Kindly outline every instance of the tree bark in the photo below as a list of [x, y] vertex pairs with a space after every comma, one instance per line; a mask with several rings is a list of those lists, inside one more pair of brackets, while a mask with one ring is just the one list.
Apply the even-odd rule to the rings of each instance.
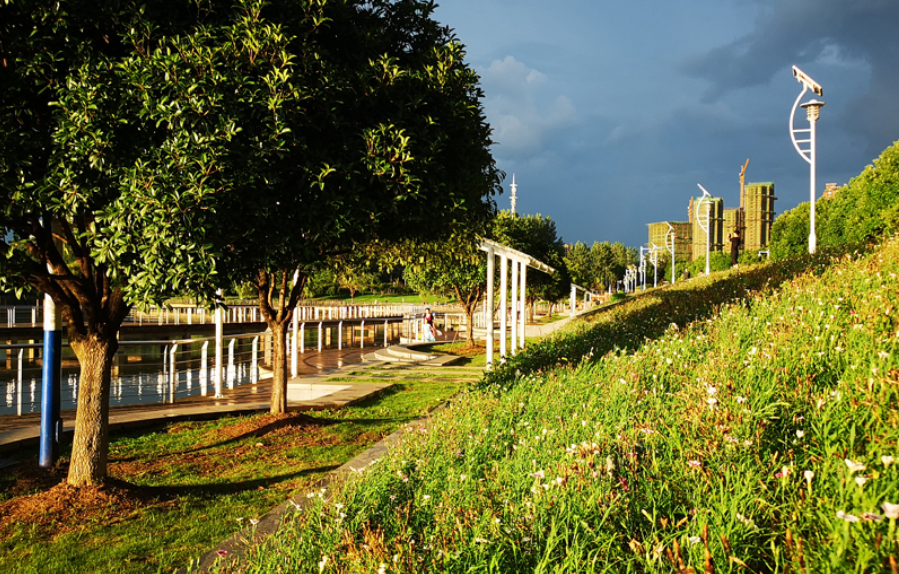
[[287, 355], [287, 346], [286, 337], [288, 320], [284, 322], [270, 322], [269, 326], [272, 332], [273, 348], [272, 360], [273, 376], [270, 411], [273, 415], [287, 412], [287, 386], [288, 378]]
[[97, 334], [93, 334], [80, 340], [71, 340], [71, 345], [78, 359], [81, 369], [79, 381], [75, 429], [70, 466], [67, 481], [71, 485], [77, 487], [100, 485], [107, 475], [108, 442], [108, 415], [112, 359], [116, 352], [118, 344], [116, 339]]
[[285, 270], [270, 272], [260, 270], [253, 284], [257, 289], [260, 311], [264, 320], [272, 333], [273, 348], [272, 359], [273, 378], [270, 409], [273, 414], [285, 413], [287, 409], [287, 383], [288, 379], [287, 360], [287, 344], [286, 339], [287, 329], [300, 298], [307, 276], [301, 269], [297, 271], [297, 280], [293, 285], [289, 279], [290, 272]]

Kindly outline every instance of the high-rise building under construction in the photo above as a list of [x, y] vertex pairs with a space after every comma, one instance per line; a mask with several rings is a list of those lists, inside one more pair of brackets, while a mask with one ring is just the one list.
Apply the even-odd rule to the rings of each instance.
[[743, 240], [743, 250], [750, 252], [756, 252], [760, 250], [766, 250], [770, 241], [771, 230], [775, 217], [774, 203], [776, 199], [774, 195], [774, 183], [769, 182], [765, 183], [746, 183], [744, 194], [744, 208], [743, 219], [744, 223]]
[[647, 224], [649, 233], [647, 247], [651, 248], [654, 245], [662, 249], [663, 258], [667, 259], [670, 257], [668, 249], [668, 238], [669, 228], [668, 223], [673, 228], [675, 237], [675, 259], [679, 264], [691, 261], [692, 257], [692, 224], [688, 222], [667, 221]]

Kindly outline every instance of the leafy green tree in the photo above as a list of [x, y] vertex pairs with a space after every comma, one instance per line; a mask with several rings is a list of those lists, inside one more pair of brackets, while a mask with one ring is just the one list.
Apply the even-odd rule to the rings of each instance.
[[[181, 152], [178, 144], [180, 131], [142, 118], [133, 95], [140, 83], [121, 65], [148, 45], [134, 42], [137, 31], [151, 27], [158, 36], [185, 33], [196, 18], [197, 5], [186, 2], [162, 2], [140, 7], [125, 2], [120, 11], [111, 5], [84, 1], [8, 0], [0, 8], [0, 83], [3, 87], [3, 104], [0, 108], [0, 256], [0, 287], [20, 290], [27, 287], [50, 295], [61, 311], [69, 342], [81, 366], [76, 424], [68, 482], [76, 486], [98, 484], [106, 474], [110, 370], [120, 325], [134, 303], [155, 302], [183, 290], [209, 295], [209, 278], [215, 274], [216, 253], [204, 240], [203, 216], [212, 208], [215, 188], [209, 184], [210, 158]], [[233, 127], [221, 125], [216, 137], [228, 137]], [[188, 171], [194, 179], [179, 176]]]
[[608, 242], [599, 243], [595, 242], [591, 248], [591, 256], [595, 271], [594, 288], [599, 289], [606, 289], [615, 282], [623, 271], [616, 263], [612, 245]]
[[569, 247], [565, 260], [572, 282], [584, 286], [592, 286], [596, 278], [596, 261], [592, 254], [592, 250], [584, 243], [578, 242]]
[[637, 265], [638, 261], [638, 249], [635, 247], [627, 247], [619, 242], [617, 242], [611, 245], [613, 263], [611, 269], [617, 281], [623, 279], [626, 269], [630, 266]]
[[473, 317], [479, 302], [486, 292], [486, 273], [487, 265], [485, 253], [479, 250], [477, 233], [456, 235], [446, 241], [408, 244], [403, 248], [405, 264], [403, 276], [409, 286], [421, 293], [429, 293], [444, 297], [453, 297], [462, 308], [467, 320], [467, 338], [471, 347], [475, 345]]
[[554, 274], [532, 271], [527, 274], [526, 289], [526, 304], [532, 308], [535, 301], [540, 300], [554, 302], [566, 297], [570, 291], [571, 278], [565, 260], [565, 249], [563, 240], [558, 235], [555, 222], [549, 217], [540, 215], [514, 215], [507, 211], [503, 211], [498, 214], [493, 226], [493, 237], [496, 241], [522, 252], [556, 269]]
[[0, 111], [0, 208], [1, 288], [30, 286], [51, 296], [60, 308], [82, 372], [69, 483], [78, 486], [100, 483], [106, 474], [108, 401], [111, 361], [117, 347], [117, 332], [131, 305], [158, 301], [175, 292], [189, 292], [209, 302], [216, 288], [249, 281], [257, 288], [262, 313], [275, 335], [272, 411], [283, 411], [286, 399], [285, 331], [309, 273], [329, 259], [375, 237], [390, 238], [430, 234], [492, 213], [489, 197], [499, 185], [475, 74], [464, 64], [462, 50], [449, 30], [432, 21], [432, 3], [415, 0], [270, 0], [147, 1], [97, 4], [86, 0], [7, 0], [0, 8], [0, 82], [4, 87], [4, 104]]
[[[816, 201], [816, 231], [819, 247], [833, 247], [870, 240], [899, 229], [899, 141], [897, 141], [859, 175], [852, 179], [848, 185], [840, 189], [834, 198]], [[779, 216], [772, 227], [770, 248], [772, 258], [778, 260], [788, 256], [807, 252], [809, 227], [809, 203], [805, 202]]]
[[[499, 187], [499, 172], [490, 153], [490, 130], [483, 113], [477, 75], [464, 63], [464, 52], [450, 31], [432, 19], [433, 3], [422, 0], [331, 1], [319, 1], [316, 15], [299, 22], [283, 20], [285, 33], [303, 38], [302, 63], [285, 81], [289, 83], [273, 123], [282, 122], [291, 131], [275, 130], [270, 137], [284, 144], [267, 146], [273, 154], [268, 163], [245, 164], [238, 154], [227, 168], [253, 177], [226, 212], [237, 215], [214, 243], [228, 248], [220, 265], [230, 275], [246, 277], [257, 286], [262, 314], [274, 336], [272, 412], [286, 411], [286, 332], [307, 276], [336, 257], [374, 258], [371, 246], [421, 237], [440, 239], [492, 215], [494, 207], [490, 197]], [[255, 22], [279, 15], [263, 10]], [[280, 37], [277, 30], [270, 33], [273, 43]], [[268, 102], [269, 95], [262, 91], [260, 102]]]
[[777, 217], [772, 227], [769, 248], [770, 254], [773, 260], [781, 260], [789, 256], [808, 252], [809, 220], [809, 202], [799, 204], [795, 209], [786, 211]]

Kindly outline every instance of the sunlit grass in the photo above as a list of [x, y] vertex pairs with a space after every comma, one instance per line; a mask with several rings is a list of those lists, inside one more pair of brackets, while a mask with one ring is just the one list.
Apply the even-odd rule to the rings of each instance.
[[[227, 418], [203, 422], [176, 423], [154, 430], [138, 430], [114, 434], [110, 448], [110, 476], [141, 488], [151, 500], [124, 514], [111, 509], [92, 520], [80, 522], [75, 529], [59, 536], [50, 528], [22, 524], [0, 542], [0, 572], [68, 573], [73, 572], [142, 572], [169, 571], [184, 566], [222, 540], [336, 468], [405, 423], [433, 409], [462, 388], [462, 383], [451, 381], [418, 381], [402, 380], [387, 391], [341, 410], [305, 413], [324, 423], [312, 431], [285, 433], [274, 432], [232, 438], [219, 432], [236, 424], [263, 416]], [[34, 456], [34, 448], [4, 455], [26, 460]], [[11, 486], [7, 473], [1, 487]]]
[[510, 360], [436, 416], [428, 428], [409, 433], [402, 446], [306, 512], [292, 515], [281, 534], [255, 550], [235, 571], [410, 572], [890, 572], [897, 558], [896, 519], [899, 506], [899, 393], [899, 310], [899, 245], [893, 242], [873, 253], [822, 254], [703, 278], [643, 296], [578, 323]]

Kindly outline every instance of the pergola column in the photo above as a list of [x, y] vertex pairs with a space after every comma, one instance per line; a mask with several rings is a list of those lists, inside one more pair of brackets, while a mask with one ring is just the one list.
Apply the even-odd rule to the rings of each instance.
[[571, 284], [570, 305], [570, 317], [574, 317], [576, 313], [576, 286], [573, 284]]
[[526, 282], [527, 264], [523, 261], [519, 264], [521, 265], [520, 278], [520, 308], [521, 320], [519, 332], [520, 343], [519, 347], [524, 350], [525, 342], [525, 335], [527, 319], [526, 308]]
[[510, 353], [514, 356], [517, 351], [518, 327], [517, 305], [518, 273], [519, 262], [513, 260], [512, 264], [511, 275], [511, 344]]
[[486, 314], [487, 331], [486, 350], [487, 358], [486, 363], [489, 368], [493, 362], [494, 330], [494, 319], [493, 315], [494, 307], [494, 280], [495, 252], [493, 246], [488, 246], [487, 250], [487, 275]]
[[499, 351], [501, 359], [507, 357], [507, 317], [508, 313], [507, 290], [508, 268], [508, 257], [504, 255], [500, 255], [500, 294], [501, 298], [500, 307], [500, 328]]

